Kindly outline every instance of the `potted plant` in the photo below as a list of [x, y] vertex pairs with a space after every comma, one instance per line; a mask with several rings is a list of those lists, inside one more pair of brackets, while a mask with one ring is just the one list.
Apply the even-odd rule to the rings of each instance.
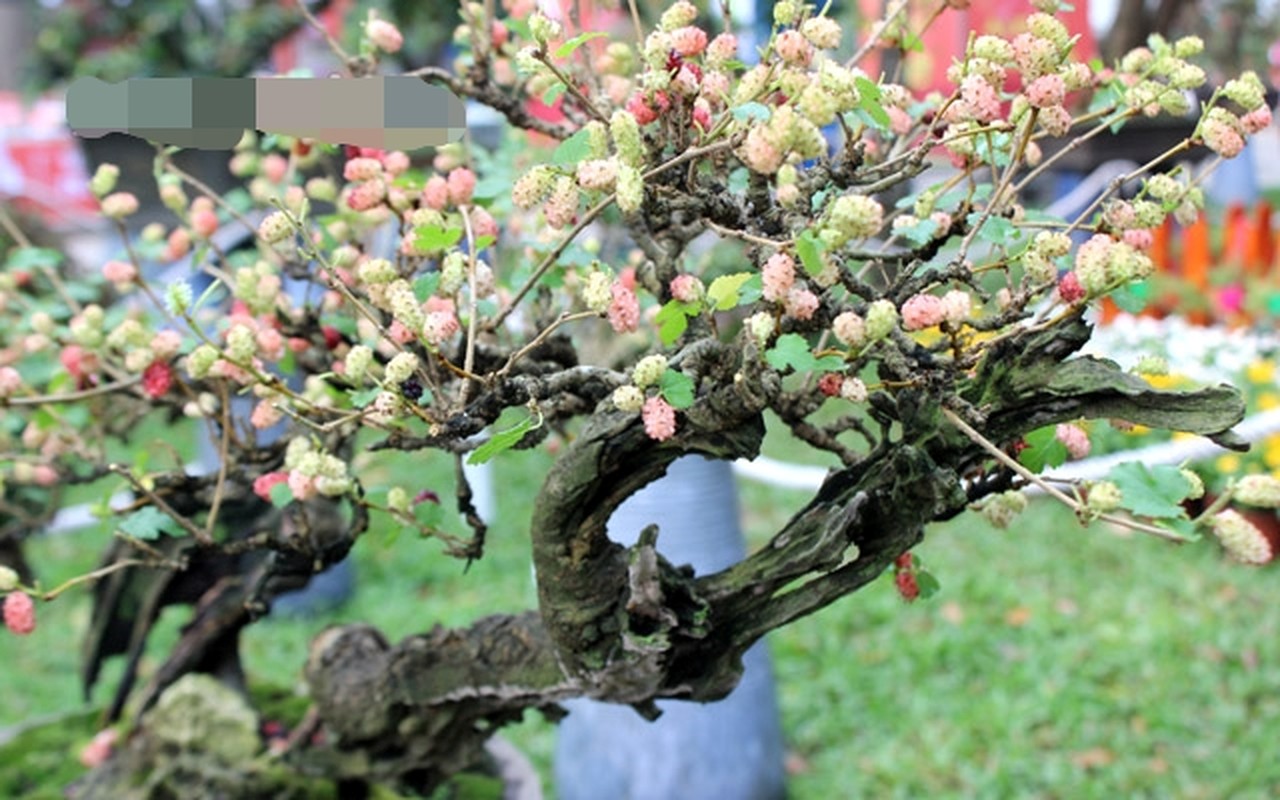
[[[1049, 12], [1036, 12], [1014, 38], [973, 37], [950, 95], [925, 99], [832, 56], [846, 32], [818, 7], [780, 2], [761, 64], [741, 64], [734, 37], [677, 0], [649, 28], [641, 21], [610, 43], [572, 33], [528, 2], [463, 6], [458, 70], [424, 67], [411, 74], [493, 107], [529, 137], [505, 163], [450, 145], [419, 171], [404, 152], [350, 151], [339, 179], [299, 174], [300, 147], [277, 137], [257, 139], [249, 196], [264, 217], [256, 225], [217, 193], [190, 199], [173, 230], [155, 227], [100, 270], [120, 301], [82, 302], [55, 270], [57, 254], [20, 246], [7, 259], [36, 269], [29, 285], [5, 284], [18, 315], [0, 367], [0, 394], [9, 411], [6, 481], [69, 485], [104, 480], [133, 499], [109, 511], [118, 534], [97, 570], [86, 678], [117, 653], [126, 663], [109, 714], [131, 733], [77, 788], [88, 797], [156, 775], [154, 756], [173, 753], [155, 716], [213, 703], [191, 680], [211, 674], [243, 701], [238, 633], [377, 529], [413, 531], [464, 563], [483, 558], [488, 532], [464, 475], [445, 498], [414, 469], [374, 468], [394, 451], [456, 467], [542, 446], [556, 453], [526, 520], [538, 609], [430, 628], [394, 644], [373, 626], [353, 622], [321, 631], [303, 657], [307, 710], [284, 754], [238, 735], [233, 750], [190, 748], [185, 781], [268, 768], [354, 794], [429, 792], [480, 758], [491, 734], [534, 710], [556, 718], [561, 700], [587, 696], [656, 716], [658, 700], [716, 702], [739, 685], [744, 657], [765, 635], [857, 591], [890, 570], [904, 599], [927, 594], [929, 581], [912, 554], [929, 524], [979, 506], [1006, 525], [1025, 502], [1020, 489], [1039, 484], [1086, 522], [1105, 520], [1180, 543], [1208, 532], [1244, 560], [1259, 562], [1258, 531], [1224, 511], [1190, 520], [1181, 504], [1196, 488], [1181, 471], [1128, 469], [1073, 495], [1045, 482], [1031, 458], [1062, 423], [1105, 417], [1204, 434], [1230, 446], [1245, 403], [1228, 385], [1162, 391], [1107, 360], [1077, 354], [1091, 337], [1085, 309], [1152, 270], [1140, 233], [1199, 203], [1194, 182], [1148, 166], [1165, 202], [1129, 201], [1071, 220], [1048, 219], [1019, 205], [1015, 181], [1036, 137], [1073, 128], [1090, 137], [1147, 110], [1118, 94], [1103, 114], [1078, 121], [1061, 103], [1066, 91], [1095, 84], [1092, 67], [1072, 58], [1071, 37]], [[614, 510], [689, 454], [729, 461], [758, 454], [769, 417], [838, 464], [808, 502], [763, 545], [735, 563], [698, 569], [668, 556], [661, 526], [648, 524], [629, 547], [606, 535]], [[194, 475], [180, 456], [122, 462], [105, 449], [150, 415], [194, 421], [217, 449], [218, 469]], [[1248, 74], [1223, 86], [1245, 117], [1215, 102], [1202, 110], [1202, 143], [1225, 158], [1237, 155], [1263, 112], [1261, 82]], [[38, 600], [58, 595], [0, 570], [7, 627], [37, 637]], [[1108, 80], [1150, 79], [1153, 93], [1182, 91], [1171, 81], [1200, 42], [1159, 43], [1149, 75], [1120, 69]], [[193, 604], [192, 618], [152, 670], [139, 670], [158, 609]], [[190, 253], [215, 286], [198, 294], [185, 277], [158, 281], [146, 260]], [[210, 260], [202, 242], [224, 224], [254, 229], [254, 253]], [[107, 168], [92, 179], [104, 214], [124, 224], [138, 206]], [[882, 198], [928, 168], [939, 146], [959, 170], [894, 205]], [[400, 48], [404, 37], [391, 20], [371, 19], [355, 60]], [[692, 243], [704, 234], [737, 253], [723, 272]], [[252, 397], [249, 426], [232, 418], [235, 397]], [[559, 106], [554, 120], [529, 113], [533, 97]], [[612, 232], [632, 243], [620, 257], [604, 245]], [[830, 148], [820, 130], [834, 121], [845, 138]], [[1022, 73], [1022, 89], [1003, 97], [1006, 73]], [[301, 299], [284, 290], [286, 278], [311, 284]], [[244, 730], [249, 713], [238, 705], [223, 714]], [[381, 256], [377, 236], [390, 235], [395, 257]], [[1258, 492], [1280, 505], [1280, 480]], [[1093, 235], [1082, 244], [1067, 235], [1084, 225]]]

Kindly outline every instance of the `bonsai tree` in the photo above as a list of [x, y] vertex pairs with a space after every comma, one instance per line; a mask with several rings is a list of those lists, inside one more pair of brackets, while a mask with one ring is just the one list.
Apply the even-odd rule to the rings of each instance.
[[[977, 36], [949, 70], [953, 93], [921, 98], [858, 65], [882, 47], [913, 54], [899, 3], [847, 60], [832, 54], [852, 37], [817, 8], [788, 1], [775, 5], [773, 34], [750, 65], [731, 34], [678, 0], [649, 28], [637, 16], [614, 38], [570, 28], [520, 1], [463, 5], [456, 69], [423, 68], [411, 73], [501, 112], [521, 135], [519, 153], [495, 157], [451, 145], [420, 171], [403, 152], [333, 151], [319, 143], [247, 136], [232, 161], [265, 217], [205, 191], [158, 153], [161, 192], [180, 222], [148, 231], [100, 270], [109, 287], [58, 273], [56, 252], [18, 245], [7, 257], [1, 397], [5, 406], [6, 491], [114, 477], [137, 498], [117, 515], [118, 536], [98, 571], [86, 679], [93, 682], [100, 658], [126, 652], [130, 667], [109, 711], [133, 732], [81, 786], [85, 796], [114, 796], [139, 773], [215, 788], [234, 778], [239, 796], [279, 796], [280, 769], [299, 779], [425, 791], [476, 761], [491, 734], [534, 708], [553, 715], [561, 699], [586, 696], [654, 713], [655, 698], [713, 702], [735, 688], [744, 651], [767, 633], [857, 591], [890, 568], [908, 599], [922, 591], [911, 553], [929, 524], [975, 508], [1004, 525], [1026, 504], [1021, 489], [1038, 483], [1086, 522], [1104, 519], [1178, 542], [1209, 532], [1242, 561], [1268, 561], [1270, 545], [1229, 503], [1280, 503], [1280, 482], [1243, 479], [1193, 520], [1181, 504], [1202, 490], [1193, 471], [1132, 464], [1091, 485], [1048, 484], [1037, 472], [1089, 448], [1079, 420], [1102, 418], [1207, 435], [1232, 448], [1244, 404], [1230, 386], [1168, 392], [1106, 360], [1074, 355], [1090, 336], [1089, 307], [1150, 272], [1150, 228], [1199, 210], [1201, 178], [1174, 162], [1195, 147], [1230, 159], [1269, 118], [1259, 79], [1245, 74], [1212, 94], [1193, 137], [1116, 182], [1077, 220], [1054, 219], [1019, 202], [1025, 187], [1054, 164], [1037, 147], [1043, 137], [1095, 138], [1137, 116], [1186, 112], [1186, 92], [1203, 82], [1197, 39], [1153, 40], [1101, 72], [1072, 59], [1072, 41], [1045, 0], [1015, 37]], [[460, 477], [456, 502], [472, 531], [442, 531], [420, 486], [370, 479], [351, 465], [356, 448], [473, 462], [551, 442], [559, 449], [527, 521], [539, 608], [390, 642], [370, 625], [332, 626], [303, 655], [311, 709], [301, 733], [265, 772], [257, 739], [224, 735], [206, 761], [158, 772], [173, 714], [193, 719], [210, 695], [183, 676], [207, 671], [236, 684], [235, 635], [284, 593], [346, 556], [372, 525], [415, 527], [459, 559], [483, 558], [486, 530]], [[703, 575], [663, 558], [662, 531], [650, 527], [628, 548], [604, 535], [610, 512], [684, 453], [736, 460], [758, 454], [770, 413], [799, 439], [840, 459], [819, 491], [762, 547], [731, 568]], [[104, 447], [154, 411], [197, 419], [220, 456], [212, 473], [112, 462]], [[198, 601], [194, 618], [164, 662], [134, 690], [141, 641], [161, 604]], [[8, 627], [29, 632], [47, 592], [0, 570]], [[121, 221], [137, 208], [106, 166], [92, 178], [104, 215]], [[209, 289], [180, 278], [159, 282], [144, 257], [149, 248], [162, 259], [191, 254]], [[374, 17], [365, 25], [361, 60], [404, 44], [393, 23]], [[253, 231], [250, 257], [221, 254], [212, 237], [224, 225]], [[707, 259], [690, 246], [709, 237], [729, 254]], [[234, 397], [252, 398], [247, 424], [231, 411]], [[313, 171], [329, 154], [341, 175]]]

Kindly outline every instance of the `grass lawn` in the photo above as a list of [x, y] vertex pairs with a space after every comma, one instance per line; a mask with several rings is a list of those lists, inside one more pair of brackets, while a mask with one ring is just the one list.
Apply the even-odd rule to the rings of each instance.
[[[1041, 501], [1007, 531], [993, 531], [975, 514], [935, 527], [917, 553], [942, 582], [942, 592], [927, 602], [903, 605], [888, 578], [770, 637], [788, 745], [791, 797], [800, 800], [835, 797], [1256, 798], [1280, 795], [1280, 761], [1274, 757], [1280, 712], [1280, 575], [1274, 568], [1250, 569], [1226, 563], [1209, 543], [1181, 548], [1100, 528], [1081, 530], [1067, 512]], [[439, 556], [439, 544], [374, 532], [357, 549], [359, 592], [354, 601], [328, 619], [268, 621], [251, 629], [244, 644], [251, 674], [278, 684], [297, 684], [307, 641], [328, 622], [371, 620], [393, 640], [436, 624], [462, 624], [482, 614], [527, 608], [533, 604], [524, 518], [547, 456], [511, 452], [495, 462], [501, 503], [487, 556], [464, 574], [461, 563]], [[39, 611], [40, 627], [27, 639], [0, 636], [0, 725], [79, 706], [77, 641], [88, 621], [87, 592], [74, 590]], [[92, 566], [104, 534], [100, 530], [32, 541], [31, 554], [47, 586]], [[805, 499], [804, 493], [742, 484], [748, 538], [758, 544]], [[428, 455], [367, 465], [424, 478], [424, 485], [447, 496], [451, 466]], [[549, 787], [553, 727], [533, 718], [508, 734], [534, 758]], [[158, 633], [157, 646], [171, 640], [184, 612], [177, 611]]]

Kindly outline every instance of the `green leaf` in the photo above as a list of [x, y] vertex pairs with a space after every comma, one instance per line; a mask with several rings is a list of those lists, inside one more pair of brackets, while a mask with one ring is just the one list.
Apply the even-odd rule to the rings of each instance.
[[[1021, 232], [1015, 227], [1011, 221], [1003, 217], [993, 215], [987, 218], [978, 234], [978, 238], [993, 244], [1003, 245], [1021, 238]], [[973, 212], [968, 216], [967, 221], [970, 226], [976, 225], [982, 217], [981, 212]]]
[[531, 415], [521, 420], [512, 427], [492, 434], [488, 441], [476, 448], [468, 458], [468, 464], [475, 465], [486, 463], [499, 453], [509, 449], [518, 444], [525, 434], [539, 426], [542, 421]]
[[354, 408], [361, 409], [366, 407], [375, 400], [382, 390], [380, 387], [371, 387], [365, 389], [348, 391], [348, 395]]
[[812, 359], [808, 343], [800, 334], [791, 333], [780, 336], [773, 347], [766, 352], [765, 356], [768, 363], [776, 369], [781, 371], [790, 367], [801, 369], [801, 365]]
[[1023, 438], [1027, 446], [1018, 455], [1018, 462], [1035, 474], [1042, 472], [1046, 466], [1055, 467], [1061, 466], [1066, 461], [1068, 454], [1066, 447], [1056, 436], [1056, 426], [1046, 426], [1028, 434]]
[[660, 339], [664, 345], [671, 345], [687, 330], [688, 318], [682, 307], [685, 304], [672, 300], [665, 304], [659, 311], [655, 318], [659, 326]]
[[584, 127], [558, 145], [552, 155], [552, 163], [558, 165], [575, 164], [589, 157], [591, 150], [590, 133], [588, 129]]
[[909, 226], [894, 229], [894, 233], [903, 237], [916, 246], [920, 246], [930, 242], [938, 231], [939, 225], [935, 220], [927, 218], [920, 220]]
[[463, 234], [463, 229], [459, 227], [445, 228], [441, 226], [430, 224], [416, 226], [413, 230], [414, 246], [423, 250], [442, 250], [453, 245], [459, 241]]
[[412, 285], [415, 297], [419, 302], [424, 302], [436, 292], [440, 279], [440, 272], [432, 272], [420, 276], [414, 280]]
[[584, 32], [568, 40], [555, 50], [553, 54], [555, 58], [561, 59], [572, 55], [580, 46], [588, 41], [593, 39], [608, 36], [603, 32], [596, 31], [594, 32]]
[[715, 310], [729, 310], [740, 304], [740, 293], [743, 286], [754, 274], [746, 272], [720, 276], [713, 280], [707, 291], [707, 297]]
[[659, 385], [660, 392], [666, 401], [673, 407], [677, 409], [689, 408], [693, 404], [695, 393], [694, 381], [690, 377], [674, 369], [668, 368], [662, 375]]
[[567, 87], [563, 82], [556, 82], [547, 88], [540, 99], [543, 105], [550, 106], [566, 91]]
[[474, 247], [477, 251], [483, 250], [494, 244], [497, 238], [489, 234], [475, 238]]
[[919, 599], [926, 600], [937, 594], [941, 588], [940, 583], [936, 577], [930, 572], [924, 569], [917, 569], [915, 575], [919, 592]]
[[292, 491], [286, 482], [279, 482], [271, 487], [269, 494], [272, 505], [276, 508], [282, 508], [286, 506], [294, 500], [294, 496]]
[[119, 521], [118, 528], [130, 536], [142, 540], [153, 540], [158, 538], [161, 533], [166, 533], [165, 527], [173, 525], [172, 519], [166, 514], [153, 506], [145, 506]]
[[32, 247], [20, 247], [14, 251], [7, 260], [5, 264], [6, 269], [12, 269], [17, 270], [34, 268], [43, 266], [56, 267], [61, 263], [63, 256], [59, 251], [50, 248]]
[[1120, 488], [1122, 495], [1121, 506], [1135, 515], [1158, 518], [1183, 518], [1186, 512], [1181, 504], [1186, 498], [1191, 486], [1177, 466], [1165, 465], [1150, 466], [1139, 462], [1127, 462], [1115, 466], [1106, 477]]
[[1108, 295], [1121, 310], [1133, 314], [1137, 314], [1145, 309], [1149, 294], [1149, 284], [1145, 281], [1140, 281], [1117, 289]]
[[811, 276], [816, 276], [823, 271], [824, 267], [821, 255], [825, 245], [810, 229], [805, 229], [796, 240], [796, 250], [807, 273]]
[[879, 129], [889, 129], [891, 122], [881, 103], [881, 94], [877, 85], [864, 76], [857, 76], [855, 80], [855, 85], [859, 94], [859, 108], [867, 114]]

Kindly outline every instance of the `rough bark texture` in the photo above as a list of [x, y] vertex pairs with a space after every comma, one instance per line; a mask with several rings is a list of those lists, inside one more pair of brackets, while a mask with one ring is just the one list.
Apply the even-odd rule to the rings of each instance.
[[[660, 532], [648, 528], [637, 545], [626, 549], [607, 539], [604, 525], [621, 500], [663, 473], [674, 457], [694, 451], [725, 459], [755, 454], [763, 435], [762, 410], [778, 392], [778, 376], [727, 348], [703, 354], [706, 363], [747, 376], [703, 397], [678, 436], [662, 444], [648, 439], [633, 416], [599, 413], [557, 461], [536, 504], [532, 528], [541, 613], [485, 619], [464, 630], [435, 630], [393, 646], [365, 625], [331, 629], [316, 640], [306, 672], [312, 694], [334, 749], [307, 757], [310, 767], [350, 779], [398, 780], [422, 790], [474, 760], [491, 731], [533, 707], [551, 711], [558, 700], [579, 695], [628, 704], [650, 714], [654, 698], [718, 699], [731, 691], [741, 675], [741, 655], [761, 636], [860, 588], [921, 540], [925, 523], [957, 514], [978, 497], [1007, 485], [1007, 481], [963, 482], [962, 477], [988, 461], [984, 451], [945, 422], [936, 398], [900, 391], [891, 409], [902, 432], [847, 468], [833, 472], [813, 499], [764, 547], [733, 567], [704, 577], [669, 564], [660, 554]], [[1078, 319], [1050, 331], [1021, 333], [993, 349], [960, 396], [945, 400], [999, 444], [1046, 425], [1082, 417], [1117, 418], [1211, 435], [1229, 443], [1225, 432], [1243, 417], [1242, 401], [1228, 386], [1175, 395], [1157, 391], [1104, 359], [1080, 358], [1062, 362], [1087, 339], [1088, 327]]]

